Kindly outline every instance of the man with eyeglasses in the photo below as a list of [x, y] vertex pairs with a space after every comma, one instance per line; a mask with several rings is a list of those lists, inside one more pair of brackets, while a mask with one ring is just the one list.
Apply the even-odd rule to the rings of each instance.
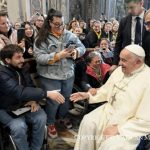
[[143, 43], [143, 38], [145, 34], [145, 27], [143, 23], [144, 19], [145, 10], [143, 7], [143, 0], [125, 0], [125, 4], [127, 5], [128, 12], [129, 14], [120, 21], [120, 23], [118, 31], [118, 35], [116, 40], [116, 44], [114, 54], [114, 60], [113, 65], [110, 70], [111, 72], [115, 70], [118, 66], [119, 60], [119, 55], [122, 49], [126, 46], [131, 44], [135, 44], [142, 45]]

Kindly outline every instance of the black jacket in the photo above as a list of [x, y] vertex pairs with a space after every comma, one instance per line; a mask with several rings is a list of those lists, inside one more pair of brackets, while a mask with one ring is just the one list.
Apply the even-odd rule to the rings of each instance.
[[144, 37], [143, 38], [142, 47], [144, 48], [146, 56], [145, 58], [145, 62], [150, 68], [150, 32], [146, 31]]
[[[122, 49], [126, 46], [131, 44], [131, 33], [132, 17], [130, 13], [129, 15], [128, 15], [125, 17], [121, 19], [118, 31], [118, 35], [117, 36], [115, 49], [114, 54], [113, 64], [116, 65], [118, 65], [119, 61], [119, 56]], [[143, 26], [142, 38], [143, 37], [144, 39], [145, 34], [145, 26]], [[143, 42], [145, 40], [143, 39], [142, 39]]]
[[85, 39], [85, 47], [88, 48], [94, 48], [99, 45], [100, 41], [100, 38], [99, 40], [95, 32], [93, 31], [95, 30], [90, 30]]
[[30, 77], [30, 76], [24, 69], [18, 70], [11, 67], [4, 66], [0, 65], [0, 109], [12, 110], [13, 109], [19, 108], [20, 106], [25, 104], [26, 102], [34, 100], [35, 101], [39, 101], [46, 97], [46, 92], [39, 88], [35, 88]]
[[113, 35], [111, 31], [107, 34], [104, 30], [102, 30], [101, 39], [104, 38], [106, 38], [111, 42], [113, 38]]
[[86, 63], [83, 57], [83, 60], [82, 58], [78, 58], [77, 60], [76, 58], [75, 65], [75, 79], [74, 84], [79, 87], [82, 91], [88, 91], [91, 87], [89, 83], [88, 82], [86, 72], [86, 67], [87, 69]]

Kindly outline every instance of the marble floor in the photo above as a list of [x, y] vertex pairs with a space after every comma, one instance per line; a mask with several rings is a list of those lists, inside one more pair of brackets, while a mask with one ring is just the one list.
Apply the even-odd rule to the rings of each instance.
[[[83, 115], [76, 116], [70, 115], [68, 117], [71, 121], [73, 125], [73, 128], [68, 130], [61, 126], [60, 124], [56, 123], [56, 125], [58, 133], [58, 138], [54, 139], [49, 138], [48, 141], [49, 146], [49, 150], [73, 150], [74, 148], [74, 147], [76, 140], [77, 135], [80, 123], [83, 117]], [[101, 104], [91, 105], [88, 109], [87, 113], [93, 110], [97, 107], [98, 107], [103, 104], [103, 103]], [[77, 106], [78, 108], [80, 107], [78, 106]]]
[[82, 118], [74, 118], [76, 119], [72, 119], [71, 121], [73, 124], [73, 128], [71, 129], [66, 129], [59, 124], [56, 125], [56, 126], [58, 133], [58, 138], [54, 139], [48, 138], [48, 142], [49, 150], [73, 150], [74, 148], [75, 143], [78, 131], [79, 126], [81, 119]]
[[76, 132], [72, 129], [70, 130], [59, 131], [58, 134], [59, 135], [58, 138], [54, 139], [50, 139], [50, 138], [48, 139], [49, 149], [50, 150], [73, 150], [75, 142], [76, 138], [75, 140], [75, 135], [78, 133]]

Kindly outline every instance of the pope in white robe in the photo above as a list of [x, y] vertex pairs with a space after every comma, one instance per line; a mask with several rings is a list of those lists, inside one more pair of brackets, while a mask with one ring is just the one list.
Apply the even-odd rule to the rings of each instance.
[[150, 69], [144, 62], [145, 53], [142, 47], [135, 45], [129, 45], [121, 52], [120, 57], [120, 66], [112, 74], [108, 81], [98, 90], [96, 95], [94, 97], [89, 93], [79, 92], [71, 95], [71, 100], [75, 102], [87, 98], [89, 99], [89, 103], [96, 103], [104, 101], [108, 102], [88, 114], [84, 116], [80, 126], [74, 150], [135, 150], [139, 143], [141, 137], [150, 134]]

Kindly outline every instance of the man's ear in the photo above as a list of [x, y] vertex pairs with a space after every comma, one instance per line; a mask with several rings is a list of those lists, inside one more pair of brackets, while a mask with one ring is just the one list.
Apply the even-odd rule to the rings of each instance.
[[142, 62], [141, 58], [140, 60], [139, 58], [137, 61], [137, 64], [141, 64]]
[[9, 58], [5, 58], [5, 62], [8, 64], [10, 64], [11, 59]]
[[142, 1], [140, 3], [143, 8], [144, 6], [144, 0], [140, 0]]

